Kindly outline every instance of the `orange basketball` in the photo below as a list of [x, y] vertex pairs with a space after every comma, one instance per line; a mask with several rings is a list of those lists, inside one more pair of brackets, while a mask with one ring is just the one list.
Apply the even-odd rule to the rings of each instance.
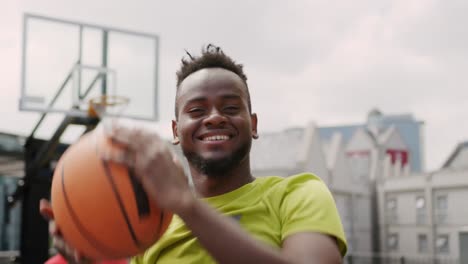
[[56, 223], [66, 241], [85, 256], [98, 260], [124, 258], [136, 255], [143, 252], [157, 241], [166, 230], [172, 218], [172, 213], [160, 209], [155, 202], [151, 201], [143, 190], [141, 185], [132, 175], [132, 171], [124, 165], [102, 160], [100, 152], [115, 149], [110, 140], [105, 137], [102, 131], [94, 131], [85, 135], [76, 143], [70, 146], [60, 159], [55, 170], [51, 190], [51, 201]]

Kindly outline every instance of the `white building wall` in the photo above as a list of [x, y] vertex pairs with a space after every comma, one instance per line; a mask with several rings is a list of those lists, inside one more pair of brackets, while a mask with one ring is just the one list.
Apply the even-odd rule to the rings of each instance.
[[333, 189], [345, 191], [346, 190], [350, 191], [351, 190], [358, 192], [353, 185], [353, 177], [351, 169], [342, 143], [338, 142], [336, 147], [332, 151], [336, 152], [333, 156], [334, 160], [331, 165], [333, 166], [329, 169], [330, 173], [331, 185]]
[[[455, 259], [459, 257], [459, 233], [464, 226], [468, 226], [468, 210], [464, 210], [468, 197], [468, 171], [461, 171], [445, 170], [431, 173], [388, 178], [379, 184], [380, 210], [379, 216], [382, 224], [381, 245], [385, 253], [389, 253], [387, 245], [389, 234], [397, 233], [399, 237], [399, 249], [396, 253], [412, 256], [428, 256]], [[426, 220], [422, 223], [418, 223], [417, 219], [416, 198], [421, 196], [425, 197], [425, 204]], [[397, 202], [397, 221], [391, 222], [388, 216], [388, 209], [385, 202], [390, 198], [395, 198]], [[418, 252], [418, 234], [426, 234], [428, 239], [428, 252]], [[437, 241], [438, 235], [449, 235], [448, 252], [441, 252]], [[446, 196], [446, 205], [442, 205], [443, 210], [438, 208], [437, 196]], [[439, 216], [442, 210], [443, 217]]]
[[347, 154], [345, 146], [340, 135], [335, 135], [332, 139], [332, 141], [328, 147], [327, 162], [330, 173], [330, 186], [337, 200], [338, 208], [343, 217], [343, 223], [348, 241], [350, 253], [365, 252], [367, 253], [372, 251], [372, 243], [371, 206], [369, 182], [369, 175], [370, 165], [366, 170], [363, 177], [356, 177], [355, 172], [351, 167], [351, 161]]
[[352, 216], [354, 220], [354, 224], [353, 229], [354, 237], [353, 241], [356, 252], [372, 252], [372, 243], [371, 245], [372, 237], [372, 233], [371, 214], [372, 212], [371, 207], [371, 203], [369, 194], [365, 195], [358, 194], [353, 197], [353, 205]]
[[300, 162], [300, 166], [303, 171], [311, 172], [320, 177], [325, 183], [329, 184], [330, 180], [328, 170], [326, 164], [325, 154], [323, 150], [322, 144], [320, 138], [319, 132], [315, 124], [311, 123], [305, 130], [305, 134], [304, 139], [305, 139], [304, 146], [304, 152], [299, 155], [302, 160]]
[[468, 188], [461, 188], [455, 187], [452, 189], [437, 189], [436, 192], [443, 191], [448, 193], [448, 214], [447, 221], [449, 225], [454, 225], [459, 226], [468, 225], [468, 205], [467, 207], [468, 199]]

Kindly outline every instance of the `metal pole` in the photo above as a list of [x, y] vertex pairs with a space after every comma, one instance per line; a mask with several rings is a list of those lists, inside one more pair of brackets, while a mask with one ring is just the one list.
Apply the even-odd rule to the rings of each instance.
[[159, 119], [158, 106], [159, 106], [158, 101], [158, 88], [159, 90], [158, 84], [159, 60], [159, 45], [160, 45], [158, 37], [155, 37], [155, 63], [154, 82], [154, 119], [158, 120]]
[[[52, 171], [47, 168], [41, 168], [33, 172], [26, 172], [25, 179], [25, 188], [22, 200], [20, 246], [20, 260], [22, 264], [43, 264], [49, 257], [49, 241], [48, 222], [40, 215], [38, 206], [41, 198], [50, 198], [50, 180], [52, 177]], [[30, 163], [33, 156], [29, 158], [30, 154], [26, 154], [26, 164]]]
[[[102, 47], [102, 60], [101, 64], [102, 68], [106, 69], [107, 68], [108, 60], [108, 32], [107, 30], [103, 30]], [[107, 95], [107, 75], [104, 75], [102, 79], [102, 84], [101, 89], [102, 95]]]
[[79, 21], [68, 20], [55, 18], [29, 13], [28, 12], [25, 16], [29, 18], [40, 20], [42, 20], [59, 23], [64, 24], [73, 25], [71, 26], [81, 25], [84, 27], [92, 29], [110, 31], [117, 33], [128, 34], [136, 36], [145, 37], [155, 37], [155, 35], [153, 34], [141, 32], [136, 32], [124, 29], [104, 26], [96, 25], [96, 24], [77, 22]]
[[73, 91], [77, 93], [78, 102], [76, 103], [79, 104], [81, 100], [81, 93], [82, 73], [82, 67], [81, 69], [82, 62], [83, 34], [83, 27], [84, 26], [80, 25], [79, 34], [79, 48], [77, 64], [77, 79], [78, 79], [76, 83], [77, 83], [77, 91]]
[[[27, 26], [28, 17], [26, 14], [23, 18], [23, 39], [22, 52], [21, 79], [21, 96], [22, 98], [26, 96], [26, 71], [27, 51], [26, 47], [27, 43], [27, 38], [28, 24]], [[20, 104], [21, 108], [23, 108], [23, 103], [21, 99]]]

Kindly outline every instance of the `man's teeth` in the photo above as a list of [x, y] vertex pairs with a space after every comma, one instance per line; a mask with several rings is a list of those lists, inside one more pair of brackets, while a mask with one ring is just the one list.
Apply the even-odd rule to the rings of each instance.
[[229, 139], [229, 136], [223, 135], [218, 135], [216, 136], [210, 136], [203, 139], [203, 141], [212, 141], [227, 140]]

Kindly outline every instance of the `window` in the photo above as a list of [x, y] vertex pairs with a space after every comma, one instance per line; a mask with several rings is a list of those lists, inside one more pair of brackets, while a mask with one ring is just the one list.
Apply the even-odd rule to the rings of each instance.
[[418, 237], [418, 252], [421, 253], [427, 253], [428, 251], [428, 239], [426, 234], [419, 234]]
[[438, 224], [443, 224], [447, 223], [448, 203], [447, 195], [437, 195], [435, 201], [435, 206], [436, 220]]
[[388, 198], [386, 202], [386, 209], [387, 221], [390, 223], [396, 223], [398, 219], [397, 216], [397, 200], [394, 198]]
[[388, 251], [397, 251], [398, 249], [398, 234], [394, 233], [389, 235], [387, 239], [387, 245]]
[[417, 196], [415, 201], [416, 213], [416, 223], [419, 224], [425, 224], [427, 219], [426, 214], [426, 209], [425, 198], [422, 196]]
[[438, 235], [436, 241], [436, 249], [437, 253], [449, 253], [449, 235], [447, 234], [440, 234], [442, 235]]

